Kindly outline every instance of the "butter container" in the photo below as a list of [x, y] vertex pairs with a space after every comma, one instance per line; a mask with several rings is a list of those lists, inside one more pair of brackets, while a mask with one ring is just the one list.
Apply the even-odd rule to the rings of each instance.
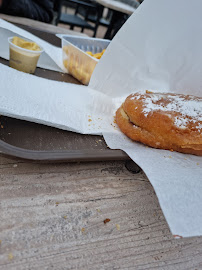
[[83, 84], [88, 85], [90, 79], [95, 67], [99, 60], [91, 56], [86, 53], [88, 50], [94, 54], [99, 53], [106, 49], [110, 42], [109, 40], [105, 40], [101, 39], [84, 37], [78, 37], [67, 35], [61, 35], [62, 40], [63, 58], [63, 63], [65, 68], [67, 72], [77, 79]]
[[[39, 45], [40, 49], [41, 50], [36, 51], [28, 49], [26, 49], [16, 45], [12, 42], [13, 38], [14, 37], [10, 37], [9, 39], [8, 37], [9, 47], [10, 56], [9, 59], [9, 66], [20, 71], [22, 71], [28, 73], [34, 73], [37, 65], [38, 60], [43, 50]], [[33, 41], [23, 38], [23, 40], [30, 42], [32, 42]]]

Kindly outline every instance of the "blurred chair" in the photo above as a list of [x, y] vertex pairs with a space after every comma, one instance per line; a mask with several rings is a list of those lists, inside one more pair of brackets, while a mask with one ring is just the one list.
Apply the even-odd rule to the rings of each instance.
[[[101, 25], [107, 27], [108, 27], [110, 23], [111, 15], [112, 15], [110, 10], [109, 9], [106, 17], [105, 19], [103, 16], [104, 7], [103, 6], [99, 4], [94, 2], [94, 3], [99, 10], [100, 8], [100, 10], [99, 14], [103, 14], [101, 16], [101, 18], [99, 18], [99, 25]], [[87, 20], [91, 22], [96, 23], [96, 22], [98, 18], [97, 19], [97, 14], [90, 12], [89, 11]], [[76, 12], [74, 13], [81, 15], [83, 17], [85, 17], [86, 11], [85, 7], [81, 6], [78, 6]]]
[[[81, 33], [85, 29], [89, 29], [93, 31], [93, 37], [95, 37], [99, 24], [102, 24], [107, 26], [107, 22], [102, 19], [103, 9], [103, 7], [95, 2], [93, 2], [85, 0], [60, 0], [56, 2], [57, 16], [55, 24], [61, 23], [70, 25], [70, 29], [72, 29], [76, 26], [81, 28]], [[62, 10], [65, 7], [69, 7], [74, 9], [74, 14], [63, 13]], [[88, 23], [91, 22], [93, 23]]]
[[140, 4], [140, 2], [136, 0], [118, 0], [118, 1], [128, 5], [136, 9], [136, 7], [137, 9]]

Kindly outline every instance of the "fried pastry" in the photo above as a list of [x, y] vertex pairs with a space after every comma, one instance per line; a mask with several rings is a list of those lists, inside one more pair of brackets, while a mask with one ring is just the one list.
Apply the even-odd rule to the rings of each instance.
[[202, 156], [202, 98], [194, 97], [196, 96], [168, 93], [155, 93], [147, 91], [144, 93], [136, 93], [127, 97], [125, 101], [116, 113], [116, 121], [121, 131], [131, 139], [145, 144], [152, 147]]

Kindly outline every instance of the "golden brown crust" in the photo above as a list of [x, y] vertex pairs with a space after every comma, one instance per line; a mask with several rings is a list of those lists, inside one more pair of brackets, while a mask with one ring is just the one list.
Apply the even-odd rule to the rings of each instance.
[[141, 94], [137, 93], [133, 95], [130, 95], [116, 112], [116, 121], [121, 131], [134, 141], [138, 141], [152, 147], [177, 151], [179, 152], [193, 154], [202, 156], [202, 113], [201, 109], [202, 103], [202, 99], [190, 96], [170, 94], [150, 93]]

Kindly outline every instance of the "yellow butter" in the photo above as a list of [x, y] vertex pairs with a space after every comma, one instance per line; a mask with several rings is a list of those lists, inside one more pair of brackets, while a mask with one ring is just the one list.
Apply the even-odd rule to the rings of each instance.
[[16, 36], [14, 38], [13, 36], [12, 43], [15, 45], [22, 48], [34, 51], [39, 51], [42, 49], [34, 42], [28, 41], [23, 39]]
[[41, 47], [36, 44], [36, 43], [31, 41], [27, 41], [21, 38], [15, 36], [15, 37], [9, 39], [10, 56], [9, 63], [10, 67], [27, 73], [34, 73], [37, 65], [38, 60], [42, 51]]

